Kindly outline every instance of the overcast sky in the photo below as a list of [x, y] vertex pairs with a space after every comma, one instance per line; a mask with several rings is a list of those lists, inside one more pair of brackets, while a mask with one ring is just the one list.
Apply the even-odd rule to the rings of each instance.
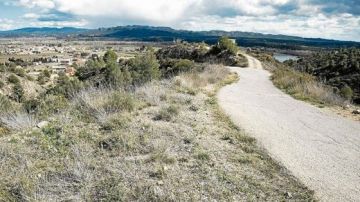
[[0, 30], [6, 30], [24, 27], [35, 27], [51, 26], [60, 27], [67, 26], [91, 28], [106, 27], [124, 25], [141, 25], [168, 26], [179, 29], [198, 30], [212, 30], [217, 29], [229, 31], [235, 30], [276, 34], [283, 34], [307, 37], [316, 37], [347, 40], [360, 41], [360, 0], [0, 0]]

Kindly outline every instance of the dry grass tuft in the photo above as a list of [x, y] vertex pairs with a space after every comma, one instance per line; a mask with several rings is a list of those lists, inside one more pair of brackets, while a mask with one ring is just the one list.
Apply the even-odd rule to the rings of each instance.
[[81, 111], [85, 114], [94, 118], [101, 123], [106, 122], [111, 115], [118, 112], [126, 111], [130, 111], [134, 110], [135, 106], [135, 101], [131, 95], [121, 90], [117, 90], [109, 88], [90, 88], [83, 90], [76, 94], [73, 98], [73, 103], [77, 109]]
[[10, 130], [19, 131], [27, 130], [32, 128], [36, 126], [37, 122], [36, 118], [26, 112], [23, 112], [19, 111], [21, 112], [12, 112], [5, 114], [1, 115], [0, 119], [0, 123]]

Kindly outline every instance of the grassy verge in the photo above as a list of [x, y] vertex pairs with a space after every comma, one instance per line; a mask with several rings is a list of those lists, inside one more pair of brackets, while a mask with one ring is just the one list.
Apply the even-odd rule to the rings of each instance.
[[332, 88], [324, 84], [319, 81], [313, 76], [307, 73], [294, 70], [287, 66], [274, 60], [270, 55], [258, 53], [256, 54], [251, 54], [262, 62], [265, 69], [269, 70], [272, 74], [271, 79], [275, 86], [282, 90], [286, 93], [297, 99], [309, 102], [320, 107], [329, 106], [343, 106], [349, 103], [338, 94], [334, 93]]
[[124, 201], [175, 201], [180, 199], [186, 201], [258, 201], [313, 200], [313, 193], [300, 184], [267, 156], [256, 145], [254, 139], [247, 136], [219, 111], [214, 94], [221, 85], [229, 84], [237, 79], [236, 75], [231, 75], [223, 66], [209, 66], [202, 72], [185, 73], [172, 79], [152, 82], [136, 89], [132, 92], [124, 92], [113, 89], [86, 89], [74, 96], [71, 101], [62, 107], [59, 114], [49, 117], [49, 124], [40, 128], [14, 130], [0, 138], [0, 201]]
[[325, 105], [340, 105], [340, 106], [344, 105], [345, 101], [344, 99], [334, 93], [331, 88], [317, 81], [316, 78], [309, 74], [300, 72], [283, 67], [279, 67], [273, 71], [272, 80], [275, 85], [276, 86], [292, 96], [297, 99], [301, 100], [308, 101], [314, 104]]

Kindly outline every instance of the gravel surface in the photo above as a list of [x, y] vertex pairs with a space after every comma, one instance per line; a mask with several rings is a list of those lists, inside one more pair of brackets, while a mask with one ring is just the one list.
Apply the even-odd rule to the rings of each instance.
[[307, 103], [296, 100], [276, 88], [270, 80], [270, 73], [262, 69], [260, 61], [248, 56], [250, 68], [228, 67], [232, 71], [237, 72], [240, 78], [239, 82], [222, 88], [218, 95], [219, 104], [222, 108], [232, 119], [236, 123], [250, 135], [256, 138], [261, 145], [269, 152], [271, 156], [283, 165], [306, 185], [315, 191], [316, 197], [322, 201], [360, 201], [360, 123], [346, 119], [337, 115], [320, 109]]

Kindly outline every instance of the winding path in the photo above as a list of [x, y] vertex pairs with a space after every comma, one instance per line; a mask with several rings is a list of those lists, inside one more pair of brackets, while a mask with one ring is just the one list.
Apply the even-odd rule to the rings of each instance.
[[270, 80], [270, 72], [263, 70], [260, 61], [248, 56], [249, 68], [228, 67], [232, 71], [237, 72], [240, 78], [239, 82], [222, 88], [218, 95], [219, 104], [226, 114], [250, 135], [256, 138], [261, 145], [269, 152], [271, 156], [282, 164], [306, 185], [315, 191], [316, 197], [323, 201], [360, 201], [360, 123], [346, 119], [301, 101], [296, 100], [276, 88]]

